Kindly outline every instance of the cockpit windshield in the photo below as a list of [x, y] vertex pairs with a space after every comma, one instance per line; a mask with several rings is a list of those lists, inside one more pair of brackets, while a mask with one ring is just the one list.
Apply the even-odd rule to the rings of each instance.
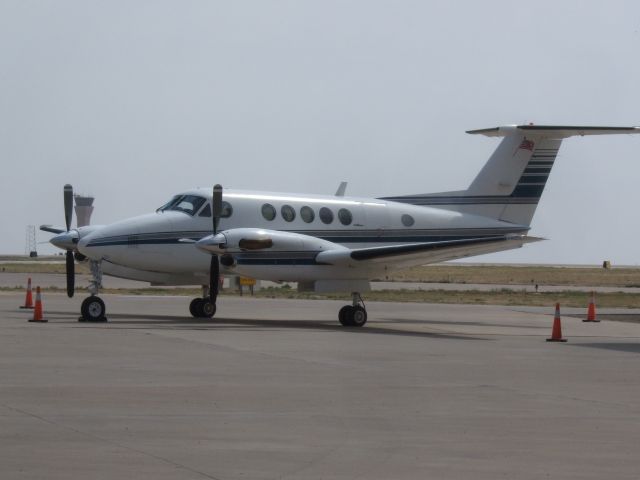
[[172, 198], [172, 199], [157, 209], [156, 208], [156, 212], [166, 211], [164, 210], [166, 210], [176, 202], [181, 196], [182, 195], [177, 195], [173, 197]]
[[173, 197], [170, 201], [158, 209], [157, 211], [180, 211], [188, 214], [192, 216], [199, 210], [206, 201], [204, 197], [193, 195], [178, 195]]

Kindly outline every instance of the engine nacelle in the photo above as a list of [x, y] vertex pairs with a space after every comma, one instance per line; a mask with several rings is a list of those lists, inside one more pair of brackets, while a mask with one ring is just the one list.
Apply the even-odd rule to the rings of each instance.
[[239, 228], [223, 231], [214, 236], [206, 237], [195, 243], [197, 247], [210, 253], [220, 254], [259, 250], [280, 251], [313, 251], [317, 252], [329, 250], [344, 249], [346, 248], [328, 241], [311, 236], [302, 234], [255, 228]]

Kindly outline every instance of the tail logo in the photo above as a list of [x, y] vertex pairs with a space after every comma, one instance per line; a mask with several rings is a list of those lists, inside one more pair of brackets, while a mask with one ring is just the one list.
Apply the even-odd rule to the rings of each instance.
[[535, 145], [533, 141], [525, 139], [527, 138], [525, 137], [521, 143], [518, 148], [518, 150], [523, 149], [531, 151], [533, 151]]
[[528, 140], [525, 136], [524, 138], [517, 148], [514, 152], [512, 156], [515, 156], [519, 151], [520, 150], [527, 150], [533, 152], [534, 150], [535, 145], [534, 141], [530, 140]]

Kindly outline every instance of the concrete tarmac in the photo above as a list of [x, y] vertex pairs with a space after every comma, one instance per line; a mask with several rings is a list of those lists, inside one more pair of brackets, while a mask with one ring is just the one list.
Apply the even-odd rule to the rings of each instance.
[[638, 370], [640, 355], [640, 323], [608, 321], [588, 325], [575, 318], [563, 318], [563, 331], [569, 343], [547, 343], [554, 313], [488, 306], [367, 303], [370, 321], [363, 329], [343, 329], [335, 319], [342, 302], [222, 297], [217, 319], [196, 321], [186, 315], [189, 298], [181, 297], [145, 297], [105, 295], [110, 322], [103, 324], [77, 323], [81, 298], [44, 293], [45, 324], [28, 323], [31, 312], [20, 311], [23, 293], [0, 293], [0, 479], [352, 479], [493, 479], [497, 478], [636, 479], [640, 470], [640, 390]]

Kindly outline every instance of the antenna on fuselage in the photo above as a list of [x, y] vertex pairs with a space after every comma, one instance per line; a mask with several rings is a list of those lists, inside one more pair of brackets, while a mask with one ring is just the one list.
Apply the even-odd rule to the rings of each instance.
[[344, 196], [345, 194], [348, 182], [344, 181], [342, 181], [339, 186], [335, 194], [335, 196], [340, 197]]

